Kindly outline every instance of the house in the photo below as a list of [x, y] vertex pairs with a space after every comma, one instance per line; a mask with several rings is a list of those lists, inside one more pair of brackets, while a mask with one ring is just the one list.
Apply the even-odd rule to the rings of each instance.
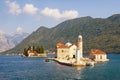
[[29, 57], [36, 56], [36, 54], [37, 56], [36, 51], [28, 50], [28, 55]]
[[98, 49], [92, 49], [90, 53], [90, 59], [95, 60], [93, 61], [102, 62], [110, 60], [106, 58], [108, 57], [107, 56], [106, 53]]
[[60, 59], [68, 59], [66, 60], [73, 58], [75, 58], [77, 47], [76, 45], [72, 44], [69, 42], [68, 41], [65, 45], [61, 43], [58, 43], [57, 46], [57, 58]]
[[32, 45], [30, 50], [28, 50], [28, 55], [29, 57], [36, 56], [36, 51], [34, 51]]

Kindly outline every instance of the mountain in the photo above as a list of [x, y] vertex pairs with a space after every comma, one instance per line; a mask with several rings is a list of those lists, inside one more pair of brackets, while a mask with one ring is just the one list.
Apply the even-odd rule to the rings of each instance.
[[0, 52], [2, 52], [10, 49], [14, 47], [18, 44], [25, 38], [30, 34], [23, 32], [25, 33], [18, 34], [20, 33], [15, 33], [11, 35], [0, 32]]
[[6, 37], [4, 33], [0, 33], [0, 52], [2, 52], [6, 50], [10, 49], [14, 47], [14, 43], [13, 45]]
[[4, 53], [21, 53], [25, 47], [27, 47], [29, 45], [43, 45], [46, 50], [50, 50], [55, 51], [56, 47], [56, 44], [59, 42], [66, 43], [68, 41], [72, 43], [76, 44], [78, 35], [81, 34], [83, 37], [83, 42], [84, 52], [88, 52], [92, 49], [100, 49], [108, 53], [120, 53], [120, 19], [120, 14], [116, 14], [106, 18], [93, 18], [89, 16], [85, 17], [78, 18], [65, 21], [52, 28], [47, 28], [43, 26], [38, 29], [30, 35], [14, 48]]
[[6, 35], [7, 39], [9, 40], [15, 45], [19, 44], [21, 41], [29, 35], [29, 33], [28, 33], [22, 32], [24, 33], [14, 33], [10, 35]]

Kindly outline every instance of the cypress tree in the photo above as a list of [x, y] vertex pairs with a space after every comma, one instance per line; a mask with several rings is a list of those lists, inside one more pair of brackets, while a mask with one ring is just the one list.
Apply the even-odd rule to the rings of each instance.
[[40, 53], [44, 53], [44, 49], [42, 45], [40, 48]]
[[28, 51], [25, 47], [24, 50], [23, 54], [26, 56], [28, 56]]
[[38, 53], [40, 53], [40, 48], [41, 47], [37, 46], [36, 51]]

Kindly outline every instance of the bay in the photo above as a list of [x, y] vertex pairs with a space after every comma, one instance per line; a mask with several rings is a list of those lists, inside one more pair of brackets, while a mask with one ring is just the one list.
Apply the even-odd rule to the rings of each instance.
[[0, 80], [119, 80], [120, 78], [119, 73], [120, 75], [120, 55], [116, 54], [109, 54], [108, 57], [111, 60], [108, 62], [104, 62], [95, 64], [95, 66], [89, 67], [91, 66], [83, 67], [73, 67], [62, 65], [59, 64], [53, 61], [49, 62], [45, 62], [45, 58], [25, 58], [18, 56], [0, 56]]

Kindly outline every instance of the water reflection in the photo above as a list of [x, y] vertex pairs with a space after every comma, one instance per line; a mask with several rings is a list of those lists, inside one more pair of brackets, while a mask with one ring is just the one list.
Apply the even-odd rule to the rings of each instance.
[[74, 72], [70, 74], [72, 75], [74, 80], [78, 80], [82, 79], [83, 75], [82, 73], [85, 67], [81, 67], [83, 66], [79, 67], [74, 67]]
[[82, 73], [85, 67], [80, 66], [82, 67], [75, 67], [67, 66], [56, 63], [55, 62], [56, 66], [56, 70], [57, 68], [56, 72], [57, 70], [56, 74], [60, 75], [56, 77], [60, 77], [64, 79], [62, 80], [81, 80], [83, 78], [83, 74]]

